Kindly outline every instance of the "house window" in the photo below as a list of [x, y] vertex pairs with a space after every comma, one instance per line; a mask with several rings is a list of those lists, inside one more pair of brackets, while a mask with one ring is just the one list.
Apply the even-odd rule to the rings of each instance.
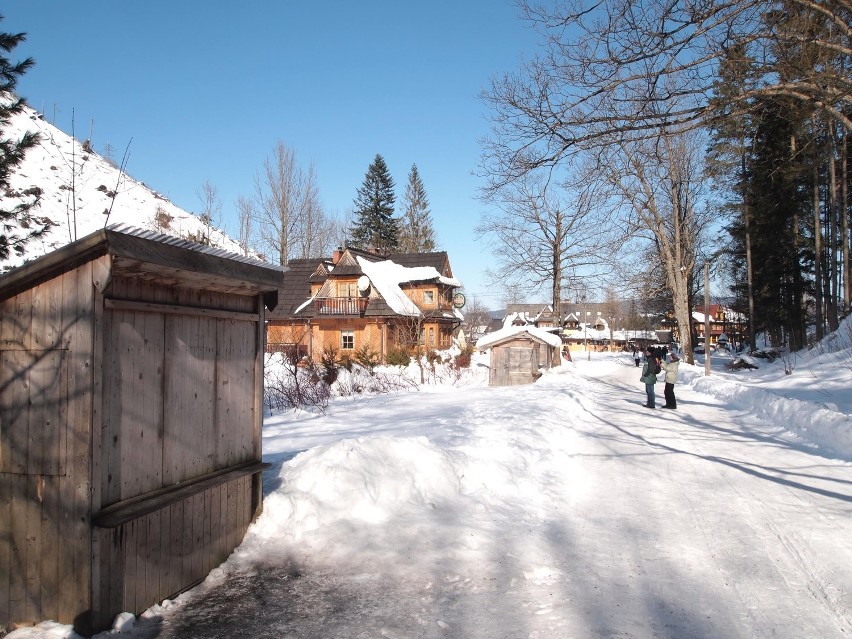
[[452, 341], [452, 335], [450, 331], [445, 328], [441, 328], [439, 335], [440, 343], [443, 346], [449, 346]]
[[429, 342], [430, 346], [435, 344], [435, 339], [434, 328], [430, 326], [429, 331]]
[[341, 349], [346, 350], [354, 350], [354, 331], [350, 330], [341, 331]]
[[430, 304], [428, 305], [434, 304], [434, 290], [424, 290], [422, 293], [422, 300], [424, 304]]
[[357, 287], [356, 283], [352, 282], [339, 282], [338, 285], [338, 297], [357, 297]]

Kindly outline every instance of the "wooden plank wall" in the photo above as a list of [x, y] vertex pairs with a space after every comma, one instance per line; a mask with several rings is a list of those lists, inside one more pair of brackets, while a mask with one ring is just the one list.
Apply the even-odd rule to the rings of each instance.
[[[114, 280], [108, 294], [115, 308], [104, 311], [103, 427], [101, 441], [100, 508], [246, 461], [260, 459], [260, 404], [257, 400], [257, 357], [263, 357], [263, 317], [256, 307], [261, 298], [193, 291], [118, 278]], [[261, 483], [258, 475], [237, 479], [115, 528], [95, 530], [98, 579], [93, 599], [97, 606], [92, 620], [94, 630], [108, 627], [116, 613], [127, 610], [137, 613], [195, 584], [225, 559], [240, 542], [257, 509]], [[164, 313], [121, 307], [119, 300], [142, 301], [175, 307]], [[206, 316], [192, 309], [216, 309], [254, 316], [252, 320]]]
[[69, 624], [78, 612], [88, 607], [90, 572], [90, 489], [93, 358], [92, 320], [94, 311], [91, 263], [0, 303], [0, 628], [11, 623], [55, 619]]
[[104, 606], [94, 620], [94, 628], [108, 627], [117, 611], [129, 611], [139, 614], [155, 603], [174, 596], [204, 579], [209, 572], [224, 561], [241, 541], [253, 517], [253, 488], [260, 480], [259, 475], [246, 476], [199, 493], [187, 499], [113, 529], [99, 529], [97, 533], [108, 561], [103, 564], [99, 598]]
[[[0, 626], [51, 619], [85, 628], [99, 622], [108, 626], [112, 615], [124, 610], [141, 611], [161, 599], [193, 585], [226, 557], [242, 538], [255, 510], [260, 489], [260, 476], [247, 477], [210, 490], [115, 529], [91, 529], [91, 515], [106, 505], [259, 456], [259, 406], [256, 388], [261, 321], [122, 310], [104, 310], [102, 296], [91, 283], [103, 257], [0, 303]], [[108, 295], [121, 299], [216, 309], [258, 315], [258, 298], [211, 293], [116, 279]], [[91, 436], [93, 422], [100, 436]]]
[[[254, 458], [251, 436], [254, 419], [254, 378], [256, 322], [131, 310], [110, 310], [105, 313], [104, 426], [102, 439], [104, 471], [101, 475], [101, 507]], [[235, 295], [204, 294], [119, 279], [113, 283], [110, 297], [256, 313], [254, 299], [234, 301]]]

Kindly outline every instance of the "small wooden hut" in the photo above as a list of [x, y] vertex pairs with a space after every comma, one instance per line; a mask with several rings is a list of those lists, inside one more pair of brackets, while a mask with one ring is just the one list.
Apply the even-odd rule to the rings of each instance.
[[70, 624], [86, 635], [109, 627], [115, 615], [123, 611], [139, 612], [198, 583], [236, 548], [261, 506], [261, 439], [265, 311], [275, 307], [282, 272], [279, 268], [170, 237], [126, 228], [104, 229], [0, 277], [0, 629], [50, 619]]
[[562, 342], [558, 335], [532, 326], [510, 326], [483, 336], [476, 344], [478, 350], [491, 350], [489, 377], [489, 385], [494, 386], [519, 385], [533, 383], [541, 376], [541, 369], [547, 369], [560, 364]]

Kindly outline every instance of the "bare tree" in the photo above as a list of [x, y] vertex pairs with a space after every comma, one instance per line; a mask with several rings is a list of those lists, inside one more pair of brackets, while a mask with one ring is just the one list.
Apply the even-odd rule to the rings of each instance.
[[469, 343], [473, 344], [486, 333], [491, 320], [490, 312], [478, 298], [472, 297], [466, 305], [463, 310], [464, 319], [461, 325]]
[[700, 243], [701, 236], [709, 221], [709, 216], [700, 210], [702, 181], [703, 136], [695, 132], [661, 132], [657, 140], [640, 139], [628, 140], [623, 137], [599, 153], [595, 174], [609, 186], [608, 199], [630, 229], [632, 236], [650, 243], [650, 258], [643, 259], [644, 267], [636, 270], [652, 281], [658, 268], [673, 305], [675, 318], [684, 329], [680, 337], [688, 362], [692, 361], [692, 346], [689, 332], [693, 283], [696, 271], [704, 265]]
[[606, 257], [612, 246], [609, 228], [601, 217], [603, 209], [597, 206], [593, 186], [578, 183], [557, 185], [547, 182], [542, 175], [528, 174], [492, 193], [487, 200], [496, 205], [496, 210], [484, 214], [475, 232], [489, 241], [495, 260], [491, 276], [503, 286], [517, 285], [536, 290], [547, 286], [554, 309], [560, 308], [562, 290], [572, 287], [571, 280], [579, 270], [588, 275], [606, 267]]
[[[492, 109], [493, 133], [485, 142], [483, 168], [494, 190], [534, 169], [555, 166], [580, 149], [609, 144], [612, 133], [626, 133], [632, 138], [654, 139], [660, 130], [700, 128], [712, 122], [714, 111], [709, 103], [720, 60], [734, 45], [744, 45], [756, 61], [755, 82], [730, 95], [732, 115], [747, 112], [756, 97], [780, 95], [812, 105], [851, 131], [852, 70], [852, 26], [849, 21], [852, 4], [849, 0], [787, 0], [786, 4], [764, 0], [734, 0], [730, 2], [681, 2], [677, 0], [559, 0], [545, 4], [535, 0], [519, 0], [523, 14], [543, 36], [544, 52], [528, 62], [520, 72], [494, 79], [484, 98]], [[817, 48], [830, 54], [833, 64], [799, 68], [789, 73], [790, 52]], [[810, 16], [803, 31], [800, 13]]]
[[248, 255], [250, 251], [250, 247], [252, 240], [252, 223], [256, 216], [254, 202], [248, 198], [240, 195], [235, 202], [238, 216], [238, 242], [244, 255]]
[[613, 287], [607, 287], [604, 293], [604, 300], [602, 306], [603, 314], [607, 322], [610, 344], [609, 351], [615, 351], [614, 331], [618, 328], [620, 322], [623, 328], [624, 318], [622, 314], [623, 311], [622, 304], [616, 291]]
[[408, 315], [399, 319], [395, 325], [395, 338], [396, 344], [410, 354], [418, 367], [420, 374], [420, 384], [425, 383], [426, 359], [430, 350], [426, 343], [425, 326], [425, 316], [421, 313], [414, 315]]
[[289, 148], [282, 142], [277, 142], [271, 157], [266, 159], [262, 173], [257, 175], [255, 180], [257, 233], [261, 252], [271, 256], [276, 256], [279, 263], [285, 266], [290, 259], [316, 257], [328, 252], [333, 245], [335, 237], [335, 226], [325, 213], [320, 202], [316, 176], [312, 165], [305, 171], [297, 163], [295, 151]]
[[201, 203], [201, 208], [199, 214], [199, 218], [205, 226], [205, 230], [203, 235], [199, 240], [202, 244], [210, 245], [211, 241], [212, 231], [214, 227], [221, 225], [222, 205], [221, 199], [218, 193], [218, 189], [207, 180], [196, 191], [196, 195]]

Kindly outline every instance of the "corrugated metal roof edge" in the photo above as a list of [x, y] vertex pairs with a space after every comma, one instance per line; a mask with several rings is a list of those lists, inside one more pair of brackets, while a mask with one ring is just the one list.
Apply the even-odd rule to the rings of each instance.
[[221, 248], [213, 247], [181, 238], [125, 224], [111, 224], [105, 228], [109, 231], [115, 231], [127, 235], [199, 252], [220, 258], [260, 267], [285, 272], [287, 268], [247, 256], [241, 255]]

